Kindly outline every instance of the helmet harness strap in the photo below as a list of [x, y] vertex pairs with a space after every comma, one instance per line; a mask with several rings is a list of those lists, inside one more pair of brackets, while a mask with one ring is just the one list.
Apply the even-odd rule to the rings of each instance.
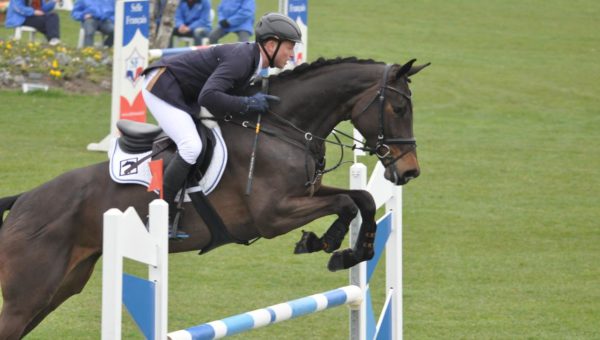
[[282, 42], [281, 40], [277, 39], [277, 46], [272, 56], [268, 54], [268, 53], [265, 47], [264, 48], [264, 43], [267, 41], [260, 42], [259, 45], [263, 51], [267, 58], [269, 62], [269, 67], [273, 68], [274, 66], [275, 68], [275, 58], [281, 46]]

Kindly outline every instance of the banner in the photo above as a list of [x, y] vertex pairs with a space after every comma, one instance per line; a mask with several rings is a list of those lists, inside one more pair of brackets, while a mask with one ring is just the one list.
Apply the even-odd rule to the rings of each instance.
[[298, 65], [307, 61], [308, 28], [308, 19], [307, 21], [308, 13], [308, 0], [287, 0], [287, 6], [284, 13], [297, 23], [300, 28], [302, 35], [302, 44], [296, 44], [295, 50], [294, 61], [293, 59], [294, 65]]
[[110, 132], [101, 142], [88, 144], [87, 149], [93, 151], [107, 151], [111, 140], [119, 135], [115, 123], [120, 119], [124, 119], [142, 122], [146, 122], [146, 109], [141, 92], [143, 84], [141, 73], [148, 66], [149, 8], [148, 0], [116, 0], [115, 9], [114, 43], [113, 62], [111, 115]]
[[[142, 122], [146, 122], [146, 110], [141, 91], [142, 90], [143, 80], [141, 76], [142, 71], [147, 67], [148, 63], [149, 7], [148, 1], [125, 1], [123, 6], [122, 27], [120, 39], [115, 39], [114, 62], [113, 77], [118, 76], [117, 82], [113, 81], [113, 110], [118, 110], [119, 115], [119, 119], [125, 119]], [[115, 96], [114, 90], [119, 91]], [[116, 97], [118, 97], [118, 103], [116, 103]]]

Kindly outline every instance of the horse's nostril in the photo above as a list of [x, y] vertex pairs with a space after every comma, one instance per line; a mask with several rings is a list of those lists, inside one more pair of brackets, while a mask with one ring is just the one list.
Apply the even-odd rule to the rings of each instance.
[[410, 180], [415, 178], [419, 176], [420, 173], [419, 170], [415, 169], [414, 170], [410, 170], [405, 172], [403, 177], [405, 178], [407, 182]]
[[410, 171], [406, 171], [402, 177], [402, 183], [400, 184], [405, 184], [409, 182], [409, 181], [418, 177], [419, 177], [419, 170], [408, 170]]

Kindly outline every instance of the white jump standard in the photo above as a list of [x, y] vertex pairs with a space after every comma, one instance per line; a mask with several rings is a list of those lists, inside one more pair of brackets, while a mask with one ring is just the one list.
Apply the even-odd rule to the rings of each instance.
[[[385, 204], [387, 213], [377, 222], [374, 258], [350, 269], [350, 286], [344, 287], [214, 321], [167, 334], [168, 236], [168, 207], [165, 201], [157, 200], [150, 203], [149, 231], [132, 207], [123, 212], [113, 208], [104, 215], [102, 340], [121, 340], [121, 300], [125, 305], [147, 339], [173, 340], [214, 339], [265, 326], [337, 306], [350, 305], [350, 340], [398, 340], [402, 338], [402, 187], [390, 185], [383, 177], [384, 167], [378, 162], [368, 183], [366, 166], [357, 162], [350, 168], [351, 188], [367, 190], [373, 195], [377, 208]], [[386, 298], [377, 323], [371, 304], [369, 282], [376, 266], [384, 251], [386, 252]], [[149, 268], [149, 280], [132, 277], [122, 272], [124, 257], [147, 264]], [[361, 220], [359, 215], [350, 226], [350, 242], [354, 243]]]

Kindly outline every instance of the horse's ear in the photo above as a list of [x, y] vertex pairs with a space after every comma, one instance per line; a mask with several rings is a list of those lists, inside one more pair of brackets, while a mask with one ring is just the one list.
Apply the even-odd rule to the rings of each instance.
[[430, 62], [422, 65], [412, 66], [410, 70], [408, 71], [407, 76], [409, 77], [419, 72], [426, 67], [432, 64]]
[[423, 65], [421, 65], [413, 66], [413, 65], [416, 60], [417, 59], [412, 59], [402, 66], [398, 72], [397, 73], [397, 78], [399, 78], [405, 75], [408, 77], [412, 76], [431, 64], [432, 63], [427, 63]]

